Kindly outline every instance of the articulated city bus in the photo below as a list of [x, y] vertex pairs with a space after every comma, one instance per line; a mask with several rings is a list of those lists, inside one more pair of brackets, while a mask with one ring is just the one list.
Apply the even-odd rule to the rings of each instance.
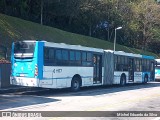
[[79, 91], [80, 87], [89, 86], [107, 85], [118, 84], [123, 85], [131, 83], [146, 83], [149, 81], [154, 80], [154, 57], [137, 54], [130, 53], [126, 53], [121, 51], [117, 51], [107, 50], [96, 48], [86, 47], [78, 45], [72, 45], [61, 43], [54, 43], [43, 41], [21, 41], [13, 43], [12, 47], [11, 60], [12, 66], [11, 81], [10, 79], [11, 84], [15, 85], [28, 86], [50, 88], [70, 88], [74, 91]]

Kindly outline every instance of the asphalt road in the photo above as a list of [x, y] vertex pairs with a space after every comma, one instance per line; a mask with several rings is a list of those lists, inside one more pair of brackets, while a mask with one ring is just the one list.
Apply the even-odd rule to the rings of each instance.
[[[12, 93], [2, 94], [0, 96], [0, 111], [16, 111], [21, 113], [25, 111], [29, 112], [32, 111], [36, 112], [41, 111], [47, 111], [42, 113], [41, 114], [42, 116], [47, 115], [51, 117], [35, 118], [24, 118], [31, 120], [33, 119], [38, 120], [54, 120], [69, 119], [71, 120], [80, 119], [92, 120], [90, 119], [98, 120], [96, 119], [104, 120], [108, 119], [115, 120], [130, 120], [134, 119], [145, 120], [153, 120], [155, 119], [160, 120], [160, 118], [157, 117], [160, 113], [160, 83], [156, 82], [151, 82], [153, 83], [144, 84], [128, 85], [124, 87], [115, 86], [111, 86], [95, 87], [82, 88], [82, 90], [78, 92], [70, 92], [69, 89], [51, 90], [53, 89], [40, 89], [36, 91], [28, 91]], [[142, 112], [143, 116], [145, 110], [150, 117], [140, 117]], [[24, 117], [28, 115], [28, 113], [24, 113]], [[12, 119], [14, 118], [4, 117], [8, 119]], [[22, 118], [13, 117], [21, 120]], [[105, 117], [110, 115], [111, 112], [111, 117]], [[46, 112], [50, 110], [52, 112]], [[78, 110], [80, 112], [74, 112]], [[141, 111], [137, 113], [135, 111]], [[159, 112], [154, 112], [158, 110]], [[131, 117], [131, 115], [134, 116], [135, 117]], [[4, 119], [3, 117], [0, 119]], [[62, 111], [64, 112], [57, 112]], [[61, 117], [66, 116], [68, 117]]]

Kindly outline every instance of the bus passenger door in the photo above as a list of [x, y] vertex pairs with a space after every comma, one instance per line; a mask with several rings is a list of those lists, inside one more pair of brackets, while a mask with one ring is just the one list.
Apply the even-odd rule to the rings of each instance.
[[151, 61], [150, 72], [151, 72], [150, 75], [150, 80], [153, 81], [155, 80], [155, 62], [153, 61]]
[[129, 71], [129, 81], [132, 82], [134, 81], [134, 59], [133, 58], [129, 58], [128, 73]]
[[93, 84], [97, 84], [102, 83], [102, 55], [94, 54], [93, 57]]

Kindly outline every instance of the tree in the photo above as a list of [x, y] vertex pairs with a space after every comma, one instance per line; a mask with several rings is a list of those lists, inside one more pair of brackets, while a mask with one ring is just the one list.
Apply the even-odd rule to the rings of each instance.
[[153, 34], [152, 29], [158, 25], [160, 24], [160, 14], [159, 16], [160, 10], [160, 6], [157, 5], [155, 1], [148, 0], [144, 0], [142, 1], [134, 4], [136, 5], [133, 6], [135, 22], [137, 25], [139, 34], [140, 33], [142, 33], [142, 40], [141, 38], [142, 47], [146, 50], [148, 46], [148, 44], [153, 38]]

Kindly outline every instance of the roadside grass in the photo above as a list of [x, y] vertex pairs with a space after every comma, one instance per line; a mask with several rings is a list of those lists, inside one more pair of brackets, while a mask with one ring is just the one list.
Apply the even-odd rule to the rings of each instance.
[[[43, 40], [51, 42], [61, 43], [65, 43], [75, 45], [80, 45], [90, 47], [100, 48], [107, 49], [112, 49], [113, 51], [113, 43], [103, 40], [95, 38], [77, 34], [72, 33], [57, 29], [52, 27], [41, 25], [40, 24], [24, 20], [14, 17], [9, 16], [2, 14], [0, 14], [0, 44], [2, 44], [9, 48], [11, 48], [11, 44], [13, 41], [26, 40]], [[122, 51], [140, 54], [150, 55], [155, 57], [158, 58], [159, 56], [155, 54], [150, 52], [144, 51], [137, 49], [131, 48], [117, 44], [116, 45], [116, 50], [118, 51]]]

